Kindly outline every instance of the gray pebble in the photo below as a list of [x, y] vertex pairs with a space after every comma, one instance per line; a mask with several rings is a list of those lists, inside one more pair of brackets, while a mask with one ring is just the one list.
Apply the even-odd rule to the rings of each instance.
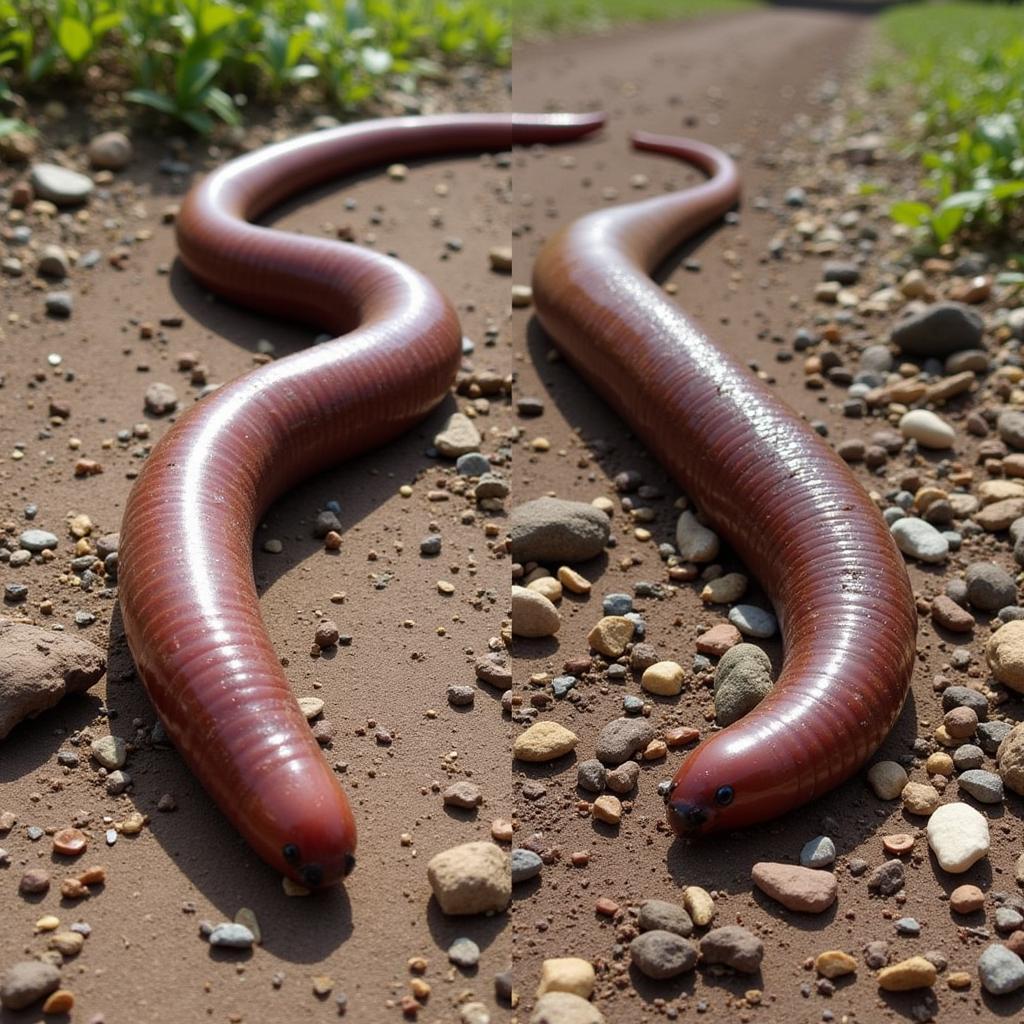
[[449, 961], [460, 967], [467, 968], [475, 967], [478, 963], [480, 958], [480, 950], [478, 945], [472, 940], [466, 937], [459, 937], [449, 947], [447, 953]]
[[968, 707], [975, 711], [981, 723], [987, 718], [988, 710], [988, 703], [987, 698], [976, 690], [962, 686], [952, 686], [945, 689], [942, 694], [942, 703], [943, 711], [947, 712], [957, 707]]
[[623, 710], [626, 715], [633, 716], [641, 714], [644, 708], [644, 700], [634, 695], [626, 695], [623, 699]]
[[696, 965], [698, 954], [696, 948], [683, 937], [668, 931], [654, 930], [640, 935], [630, 943], [630, 954], [633, 965], [643, 974], [653, 979], [660, 980], [671, 978], [693, 969]]
[[607, 765], [619, 765], [644, 749], [654, 737], [654, 729], [649, 720], [645, 718], [618, 718], [607, 724], [601, 731], [597, 739], [595, 752], [598, 759]]
[[953, 754], [954, 767], [959, 771], [964, 772], [979, 769], [984, 762], [984, 753], [981, 748], [974, 744], [965, 744], [957, 747]]
[[251, 948], [255, 941], [255, 937], [250, 929], [244, 925], [232, 922], [225, 922], [216, 925], [209, 935], [209, 941], [211, 945], [231, 948], [246, 949]]
[[773, 689], [770, 660], [762, 649], [754, 645], [743, 643], [730, 648], [722, 657], [715, 671], [714, 686], [714, 700], [718, 725], [727, 726], [752, 710]]
[[509, 532], [513, 556], [517, 561], [564, 562], [586, 561], [602, 552], [610, 537], [610, 521], [603, 512], [589, 504], [550, 498], [541, 498], [515, 507], [509, 516]]
[[554, 678], [551, 683], [553, 695], [557, 698], [563, 698], [577, 685], [577, 677], [570, 675], [559, 675]]
[[1024, 962], [1020, 957], [1004, 946], [996, 944], [986, 948], [979, 957], [978, 970], [982, 986], [992, 995], [1005, 995], [1013, 992], [1024, 986]]
[[1000, 413], [997, 422], [997, 429], [1001, 439], [1012, 448], [1019, 450], [1024, 449], [1024, 413], [1012, 410], [1008, 410]]
[[1024, 915], [1015, 907], [1004, 906], [996, 909], [994, 916], [994, 923], [997, 931], [1003, 934], [1008, 934], [1021, 928], [1024, 924]]
[[1001, 803], [1004, 797], [1003, 788], [1003, 781], [999, 775], [985, 770], [972, 769], [964, 772], [957, 779], [960, 788], [980, 802], [988, 804]]
[[45, 298], [45, 308], [47, 313], [51, 316], [61, 318], [66, 318], [70, 317], [73, 311], [73, 301], [71, 293], [66, 291], [49, 292]]
[[1012, 730], [1013, 726], [1005, 721], [994, 720], [980, 723], [976, 730], [979, 745], [986, 753], [995, 754], [1000, 744]]
[[456, 461], [456, 471], [461, 476], [480, 477], [489, 472], [492, 467], [487, 457], [478, 452], [470, 452], [458, 457]]
[[49, 549], [55, 549], [59, 543], [58, 537], [50, 532], [39, 529], [30, 529], [23, 532], [19, 538], [20, 546], [25, 550], [31, 552], [39, 552]]
[[728, 620], [743, 634], [750, 637], [766, 639], [774, 636], [777, 631], [777, 620], [771, 612], [749, 604], [737, 604], [729, 611]]
[[921, 925], [915, 918], [909, 917], [899, 918], [895, 923], [896, 930], [900, 935], [909, 936], [916, 936], [920, 935], [921, 929]]
[[450, 705], [454, 707], [463, 707], [470, 706], [474, 703], [475, 695], [475, 690], [472, 686], [452, 684], [447, 687], [447, 698]]
[[430, 534], [420, 541], [420, 554], [426, 556], [436, 556], [441, 552], [442, 546], [442, 537], [437, 534]]
[[604, 791], [606, 779], [607, 769], [598, 759], [589, 759], [577, 764], [577, 783], [579, 787], [589, 792], [600, 793]]
[[511, 864], [511, 875], [513, 884], [517, 884], [535, 877], [540, 874], [543, 864], [541, 857], [533, 851], [523, 848], [517, 848], [512, 850], [510, 858]]
[[688, 938], [693, 932], [693, 923], [687, 911], [680, 905], [660, 899], [648, 899], [642, 903], [638, 918], [638, 926], [643, 931], [662, 930]]
[[321, 539], [325, 538], [330, 531], [341, 533], [343, 528], [340, 520], [336, 512], [330, 509], [324, 509], [318, 513], [314, 525], [313, 531], [314, 537]]
[[723, 964], [743, 973], [753, 974], [759, 971], [764, 952], [762, 940], [743, 927], [736, 925], [728, 925], [710, 930], [700, 941], [700, 951], [703, 961], [707, 964]]
[[904, 517], [891, 524], [890, 531], [898, 547], [902, 553], [925, 563], [940, 563], [947, 559], [949, 552], [949, 543], [935, 527], [921, 519], [909, 517]]
[[26, 1008], [58, 988], [61, 978], [60, 971], [51, 963], [33, 960], [16, 963], [9, 967], [0, 980], [0, 1004], [6, 1009], [14, 1011]]
[[75, 205], [85, 201], [93, 190], [94, 184], [88, 176], [55, 164], [41, 163], [33, 166], [30, 172], [30, 180], [36, 196], [54, 203], [59, 206]]
[[892, 331], [892, 339], [903, 353], [911, 355], [945, 357], [956, 351], [982, 348], [983, 320], [978, 313], [966, 305], [955, 302], [939, 302], [903, 318]]
[[799, 858], [801, 866], [808, 868], [824, 868], [834, 863], [836, 856], [836, 849], [833, 841], [828, 836], [817, 836], [806, 843], [801, 850]]
[[869, 891], [885, 896], [893, 895], [903, 888], [905, 880], [904, 865], [898, 860], [893, 859], [884, 863], [872, 871], [868, 878], [867, 884]]
[[1005, 606], [1016, 604], [1017, 598], [1016, 586], [1012, 577], [999, 566], [991, 562], [976, 562], [967, 567], [965, 576], [967, 588], [967, 598], [972, 606], [983, 611], [994, 612]]
[[633, 600], [631, 595], [620, 593], [612, 593], [604, 597], [602, 602], [603, 614], [607, 616], [624, 616], [633, 611]]

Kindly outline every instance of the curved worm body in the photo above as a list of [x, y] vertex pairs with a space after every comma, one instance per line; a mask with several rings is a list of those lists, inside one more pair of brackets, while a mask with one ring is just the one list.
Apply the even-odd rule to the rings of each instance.
[[599, 116], [452, 115], [364, 122], [298, 138], [234, 160], [205, 179], [187, 196], [177, 225], [183, 264], [212, 291], [249, 307], [330, 330], [340, 337], [247, 373], [191, 407], [155, 447], [129, 497], [121, 532], [119, 590], [126, 633], [141, 678], [174, 744], [215, 801], [260, 856], [274, 867], [307, 887], [325, 886], [346, 874], [354, 864], [355, 826], [347, 799], [321, 752], [298, 706], [261, 620], [252, 569], [252, 538], [262, 512], [277, 495], [302, 478], [401, 434], [444, 398], [460, 362], [461, 330], [451, 305], [424, 276], [393, 258], [343, 243], [279, 232], [249, 223], [286, 198], [325, 180], [402, 158], [575, 138], [600, 125]]
[[739, 198], [739, 179], [733, 161], [713, 147], [688, 140], [642, 134], [633, 138], [637, 148], [676, 156], [704, 170], [711, 178], [691, 189], [593, 213], [567, 226], [544, 247], [534, 268], [534, 299], [539, 320], [574, 367], [614, 407], [699, 506], [703, 514], [759, 579], [779, 615], [785, 660], [773, 692], [747, 716], [708, 738], [682, 763], [668, 798], [669, 820], [677, 834], [688, 835], [742, 827], [777, 816], [826, 792], [856, 771], [884, 739], [906, 699], [915, 655], [916, 611], [905, 565], [880, 514], [843, 461], [762, 383], [713, 343], [647, 276], [674, 247], [723, 215]]

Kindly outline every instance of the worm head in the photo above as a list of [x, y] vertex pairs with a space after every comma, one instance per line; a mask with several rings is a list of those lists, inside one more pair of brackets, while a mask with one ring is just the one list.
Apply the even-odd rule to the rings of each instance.
[[674, 832], [681, 837], [694, 837], [714, 832], [740, 828], [772, 815], [764, 813], [772, 803], [772, 779], [778, 777], [778, 772], [759, 770], [753, 759], [744, 755], [744, 744], [725, 730], [706, 741], [688, 756], [679, 770], [666, 797], [668, 821]]

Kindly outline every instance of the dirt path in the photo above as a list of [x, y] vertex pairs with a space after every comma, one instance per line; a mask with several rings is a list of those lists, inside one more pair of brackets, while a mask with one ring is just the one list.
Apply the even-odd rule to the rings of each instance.
[[[517, 765], [514, 772], [521, 844], [540, 852], [546, 864], [539, 878], [518, 887], [513, 923], [516, 976], [527, 1020], [543, 958], [580, 955], [598, 966], [596, 1001], [608, 1020], [631, 1024], [703, 1013], [716, 1020], [876, 1020], [895, 1015], [927, 1020], [938, 1008], [930, 991], [896, 995], [880, 993], [861, 953], [866, 942], [885, 940], [892, 961], [930, 950], [942, 951], [951, 968], [972, 970], [979, 947], [963, 954], [964, 932], [950, 914], [945, 896], [959, 882], [1011, 889], [1016, 845], [1000, 822], [993, 820], [993, 857], [964, 876], [944, 876], [929, 860], [920, 819], [876, 800], [859, 777], [821, 801], [766, 827], [688, 847], [666, 834], [657, 783], [674, 775], [681, 754], [671, 751], [667, 759], [645, 765], [619, 828], [597, 823], [579, 803], [595, 797], [576, 785], [576, 764]], [[524, 283], [531, 258], [555, 227], [599, 205], [683, 186], [697, 176], [664, 158], [631, 153], [626, 138], [631, 128], [690, 135], [722, 146], [739, 158], [745, 198], [737, 222], [718, 227], [676, 256], [660, 277], [721, 345], [769, 375], [779, 392], [807, 418], [828, 424], [831, 444], [878, 428], [842, 418], [839, 399], [804, 387], [803, 357], [791, 353], [796, 330], [818, 328], [835, 314], [810, 300], [823, 260], [792, 253], [782, 262], [768, 257], [770, 241], [792, 219], [782, 197], [795, 184], [835, 196], [842, 185], [810, 179], [799, 161], [829, 109], [818, 99], [842, 88], [844, 70], [871, 31], [870, 20], [849, 14], [769, 10], [707, 22], [618, 32], [605, 38], [524, 47], [515, 54], [513, 100], [519, 108], [605, 109], [611, 121], [603, 136], [567, 151], [523, 154], [516, 167], [516, 278]], [[668, 582], [656, 544], [674, 540], [676, 488], [612, 412], [557, 360], [528, 309], [515, 314], [517, 394], [543, 400], [543, 416], [519, 421], [525, 435], [513, 468], [516, 503], [548, 493], [575, 500], [612, 499], [614, 544], [605, 557], [575, 566], [595, 583], [589, 598], [565, 596], [557, 641], [515, 641], [515, 679], [525, 698], [579, 735], [576, 761], [591, 758], [598, 730], [623, 712], [623, 697], [642, 693], [630, 674], [618, 682], [590, 674], [565, 700], [543, 701], [545, 683], [588, 655], [587, 633], [600, 617], [603, 594], [633, 591], [637, 581]], [[678, 901], [686, 885], [701, 885], [717, 896], [717, 924], [740, 923], [760, 934], [766, 946], [762, 972], [753, 976], [688, 973], [670, 982], [652, 982], [630, 967], [626, 946], [636, 930], [628, 909], [651, 897]], [[696, 635], [725, 619], [725, 611], [701, 606], [698, 584], [681, 586], [666, 600], [636, 598], [658, 656], [681, 662], [688, 677], [681, 698], [645, 697], [656, 730], [683, 724], [706, 731], [714, 713], [709, 690], [690, 682]], [[821, 916], [792, 915], [750, 889], [750, 865], [759, 860], [794, 862], [804, 842], [823, 832], [838, 848], [839, 903]], [[919, 733], [928, 736], [943, 714], [931, 686], [933, 675], [949, 669], [950, 637], [923, 623], [912, 699], [881, 753], [905, 759]], [[880, 836], [899, 831], [918, 836], [904, 893], [889, 901], [868, 897], [865, 877], [850, 870], [857, 858], [873, 869], [885, 859]], [[638, 540], [612, 479], [631, 469], [656, 491], [632, 502], [655, 510], [649, 540]], [[842, 978], [826, 998], [807, 960], [826, 949], [848, 950], [858, 958], [858, 979]], [[992, 1000], [954, 994], [940, 982], [934, 989], [951, 1014], [988, 1013]], [[907, 915], [923, 924], [920, 938], [898, 937], [892, 921]], [[933, 573], [911, 568], [915, 588], [935, 593], [943, 583]], [[601, 897], [624, 908], [612, 918], [595, 911]], [[884, 490], [895, 472], [878, 481], [859, 468], [866, 487]], [[885, 322], [856, 335], [886, 341]], [[630, 186], [635, 174], [648, 180], [643, 191]], [[531, 443], [540, 436], [550, 449], [538, 452]], [[775, 361], [780, 349], [789, 349], [789, 363]], [[780, 651], [768, 644], [777, 669]]]
[[[502, 918], [448, 919], [431, 899], [425, 868], [432, 854], [459, 843], [489, 838], [492, 818], [509, 816], [508, 730], [494, 689], [475, 686], [473, 662], [499, 633], [509, 569], [484, 527], [502, 516], [477, 510], [469, 493], [456, 493], [453, 464], [425, 455], [449, 414], [474, 402], [454, 394], [423, 425], [387, 448], [308, 481], [272, 507], [256, 540], [256, 572], [270, 634], [299, 696], [321, 696], [337, 734], [327, 753], [352, 798], [359, 829], [358, 868], [343, 889], [310, 898], [290, 898], [220, 815], [170, 747], [149, 742], [155, 716], [133, 671], [114, 598], [99, 585], [86, 594], [68, 584], [72, 545], [65, 516], [87, 512], [97, 536], [117, 529], [142, 448], [162, 436], [171, 420], [143, 414], [143, 392], [154, 380], [173, 384], [185, 408], [201, 391], [178, 366], [178, 353], [197, 352], [213, 383], [248, 370], [268, 342], [277, 356], [311, 343], [315, 332], [276, 323], [209, 298], [175, 260], [173, 227], [160, 221], [193, 177], [226, 157], [196, 142], [183, 150], [137, 141], [138, 159], [89, 205], [88, 221], [26, 214], [35, 245], [50, 242], [103, 255], [93, 270], [74, 269], [64, 285], [34, 286], [31, 275], [3, 278], [1, 522], [9, 523], [10, 544], [31, 524], [60, 536], [54, 561], [0, 569], [0, 580], [27, 584], [28, 599], [0, 613], [77, 633], [109, 651], [109, 676], [86, 697], [70, 700], [11, 734], [0, 753], [0, 811], [14, 811], [18, 825], [0, 839], [13, 863], [0, 871], [0, 963], [6, 965], [47, 948], [32, 926], [45, 913], [92, 928], [84, 951], [64, 968], [64, 982], [77, 996], [76, 1021], [188, 1021], [337, 1020], [337, 996], [347, 996], [348, 1020], [392, 1021], [410, 980], [409, 958], [424, 957], [431, 992], [428, 1019], [453, 1019], [456, 1004], [479, 999], [495, 1007], [493, 977], [510, 964], [511, 944]], [[320, 191], [274, 215], [279, 227], [332, 237], [347, 227], [356, 239], [396, 253], [432, 277], [457, 305], [476, 369], [508, 373], [508, 278], [488, 270], [488, 249], [508, 240], [508, 166], [472, 157], [411, 163], [404, 182], [374, 172]], [[50, 838], [28, 839], [29, 825], [53, 831], [77, 820], [92, 838], [84, 861], [107, 865], [107, 885], [87, 902], [63, 903], [56, 888], [73, 867], [51, 853]], [[251, 953], [219, 953], [199, 937], [199, 922], [230, 920], [243, 905], [256, 911], [264, 942]], [[109, 731], [139, 745], [128, 753], [129, 793], [110, 796], [89, 757], [88, 739]], [[484, 451], [499, 465], [508, 403], [500, 392], [476, 403]], [[315, 516], [331, 499], [340, 502], [342, 551], [329, 553], [312, 532]], [[441, 790], [461, 778], [479, 784], [485, 803], [476, 813], [443, 807]], [[483, 950], [479, 968], [463, 973], [448, 963], [445, 950], [456, 936], [470, 936]], [[315, 661], [309, 653], [320, 613], [352, 640]], [[151, 818], [146, 830], [106, 848], [103, 830], [136, 809]], [[17, 883], [28, 866], [49, 870], [54, 885], [44, 898], [21, 899]], [[43, 316], [43, 291], [64, 287], [74, 296], [74, 313], [66, 322]], [[68, 117], [46, 134], [67, 149], [83, 131]], [[445, 693], [453, 683], [476, 689], [474, 707], [451, 708]], [[103, 463], [103, 474], [75, 479], [73, 465], [83, 455]], [[419, 542], [436, 528], [444, 541], [440, 556], [422, 557]], [[189, 172], [173, 178], [156, 170], [167, 158], [186, 162]], [[114, 270], [106, 258], [127, 235], [125, 270]], [[67, 421], [49, 422], [50, 400], [70, 405]], [[0, 1014], [3, 1022], [43, 1019], [35, 1012]], [[315, 996], [312, 977], [327, 976], [334, 986]], [[262, 550], [268, 537], [284, 542], [280, 555]], [[93, 625], [75, 626], [78, 610], [96, 615]], [[176, 811], [157, 810], [162, 795], [173, 795]], [[58, 752], [79, 756], [72, 768], [59, 765]], [[140, 338], [140, 322], [154, 325], [154, 338]], [[455, 584], [450, 597], [438, 592], [439, 579]], [[49, 352], [63, 356], [59, 368], [47, 366]], [[30, 503], [39, 507], [30, 524], [23, 511]]]

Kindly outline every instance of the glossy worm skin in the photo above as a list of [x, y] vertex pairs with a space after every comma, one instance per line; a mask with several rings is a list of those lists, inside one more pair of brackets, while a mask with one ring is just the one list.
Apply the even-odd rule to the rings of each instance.
[[321, 182], [396, 159], [573, 139], [599, 126], [600, 116], [510, 115], [435, 116], [362, 122], [284, 142], [236, 159], [207, 177], [187, 196], [178, 221], [178, 243], [183, 264], [209, 289], [242, 305], [332, 331], [337, 338], [247, 373], [217, 390], [187, 411], [153, 450], [128, 500], [121, 532], [119, 590], [126, 635], [143, 682], [173, 742], [217, 804], [259, 855], [276, 869], [308, 887], [325, 886], [346, 875], [354, 863], [355, 825], [349, 804], [302, 715], [260, 617], [252, 566], [252, 538], [261, 515], [274, 498], [304, 477], [398, 436], [444, 398], [460, 363], [461, 331], [452, 306], [424, 276], [397, 260], [354, 245], [277, 231], [250, 223], [286, 198]]
[[537, 317], [569, 361], [619, 413], [694, 500], [705, 517], [759, 579], [777, 611], [784, 644], [784, 665], [772, 693], [748, 715], [705, 740], [682, 762], [668, 798], [668, 817], [678, 835], [692, 835], [742, 827], [775, 817], [828, 791], [856, 771], [884, 739], [904, 705], [915, 657], [916, 611], [905, 565], [880, 514], [844, 462], [767, 387], [709, 340], [648, 276], [673, 248], [722, 216], [739, 198], [739, 177], [733, 162], [717, 149], [689, 140], [639, 133], [635, 147], [678, 157], [711, 175], [698, 187], [585, 215], [549, 241], [535, 263], [533, 288]]

